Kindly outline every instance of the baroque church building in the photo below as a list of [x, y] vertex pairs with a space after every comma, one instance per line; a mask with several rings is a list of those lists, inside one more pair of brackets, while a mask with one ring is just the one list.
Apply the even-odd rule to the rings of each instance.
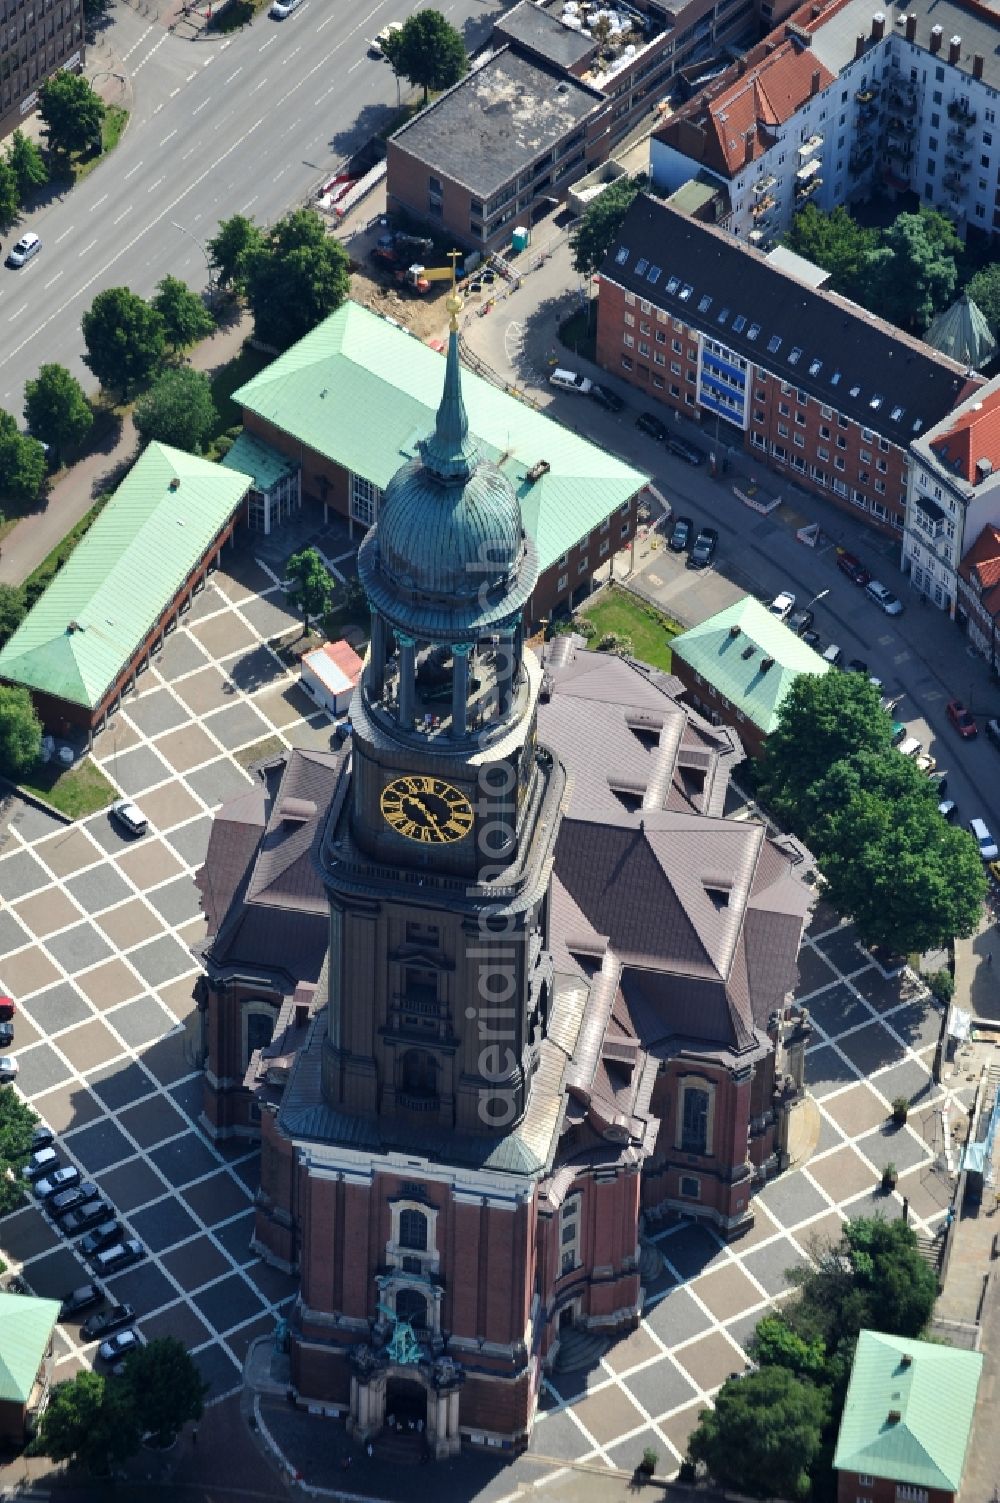
[[444, 390], [434, 430], [392, 480], [357, 563], [371, 610], [371, 644], [351, 711], [352, 734], [336, 752], [294, 751], [218, 813], [199, 882], [209, 925], [201, 997], [206, 1029], [205, 1122], [214, 1135], [260, 1137], [262, 1160], [254, 1248], [302, 1281], [288, 1329], [292, 1388], [301, 1402], [341, 1408], [358, 1439], [377, 1437], [388, 1414], [420, 1417], [433, 1455], [453, 1455], [463, 1440], [517, 1449], [529, 1438], [542, 1373], [570, 1324], [609, 1334], [628, 1331], [640, 1318], [640, 1218], [699, 1216], [732, 1238], [753, 1223], [752, 1189], [785, 1163], [788, 1111], [800, 1092], [807, 1023], [791, 1003], [801, 932], [811, 904], [805, 852], [725, 813], [730, 773], [743, 754], [732, 730], [712, 727], [678, 702], [678, 681], [557, 636], [540, 655], [524, 645], [521, 614], [538, 572], [512, 484], [475, 450], [463, 408], [454, 299]]

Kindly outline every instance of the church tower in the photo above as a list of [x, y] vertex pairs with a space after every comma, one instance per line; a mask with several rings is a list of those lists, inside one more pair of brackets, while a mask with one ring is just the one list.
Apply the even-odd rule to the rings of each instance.
[[545, 900], [562, 776], [535, 741], [541, 669], [524, 647], [522, 613], [537, 577], [537, 561], [512, 484], [471, 438], [462, 396], [457, 327], [458, 298], [453, 296], [444, 389], [433, 432], [388, 484], [378, 519], [362, 545], [357, 566], [372, 612], [371, 648], [352, 708], [352, 764], [348, 816], [335, 823], [322, 854], [331, 907], [330, 1001], [323, 1077], [325, 1098], [334, 1109], [467, 1134], [503, 1134], [522, 1118], [545, 1014]]

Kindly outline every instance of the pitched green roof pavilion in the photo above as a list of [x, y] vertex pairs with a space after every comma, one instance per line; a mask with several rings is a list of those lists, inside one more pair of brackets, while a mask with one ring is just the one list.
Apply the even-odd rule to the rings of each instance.
[[0, 1402], [25, 1405], [29, 1402], [37, 1375], [59, 1314], [59, 1301], [0, 1292]]
[[778, 710], [799, 673], [823, 675], [831, 666], [753, 597], [745, 597], [674, 638], [671, 644], [672, 656], [688, 665], [766, 735], [776, 726]]
[[[440, 354], [402, 328], [350, 301], [233, 394], [233, 401], [316, 452], [384, 490], [402, 465], [417, 456], [419, 442], [433, 433], [445, 372]], [[649, 477], [517, 398], [464, 369], [461, 382], [470, 438], [482, 460], [497, 466], [515, 488], [526, 530], [537, 545], [540, 573], [647, 484]], [[533, 482], [527, 474], [543, 460], [549, 467]], [[580, 416], [586, 420], [588, 404], [580, 403]]]
[[87, 710], [96, 709], [234, 514], [252, 484], [251, 477], [154, 441], [146, 449], [0, 654], [0, 678]]
[[921, 1489], [957, 1493], [961, 1483], [983, 1361], [983, 1354], [865, 1330], [859, 1336], [833, 1464], [836, 1470], [881, 1478]]

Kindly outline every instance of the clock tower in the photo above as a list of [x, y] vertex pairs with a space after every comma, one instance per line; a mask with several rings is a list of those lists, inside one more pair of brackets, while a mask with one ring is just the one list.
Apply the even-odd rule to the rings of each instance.
[[523, 643], [523, 611], [537, 577], [537, 560], [514, 487], [471, 438], [461, 390], [457, 326], [458, 299], [453, 293], [444, 389], [433, 430], [388, 484], [376, 524], [361, 545], [357, 568], [371, 608], [371, 646], [352, 708], [351, 791], [323, 846], [322, 862], [331, 905], [330, 1012], [323, 1077], [327, 1101], [338, 1110], [489, 1137], [508, 1130], [522, 1118], [546, 1016], [547, 891], [562, 782], [561, 771], [535, 740], [541, 669]]

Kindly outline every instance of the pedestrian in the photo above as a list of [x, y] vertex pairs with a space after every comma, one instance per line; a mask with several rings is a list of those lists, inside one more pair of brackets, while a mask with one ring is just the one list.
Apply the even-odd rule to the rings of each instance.
[[991, 967], [993, 963], [993, 958], [992, 951], [988, 951], [987, 956], [987, 966]]
[[374, 1450], [372, 1441], [368, 1441], [366, 1448], [366, 1452], [369, 1459], [373, 1459]]

